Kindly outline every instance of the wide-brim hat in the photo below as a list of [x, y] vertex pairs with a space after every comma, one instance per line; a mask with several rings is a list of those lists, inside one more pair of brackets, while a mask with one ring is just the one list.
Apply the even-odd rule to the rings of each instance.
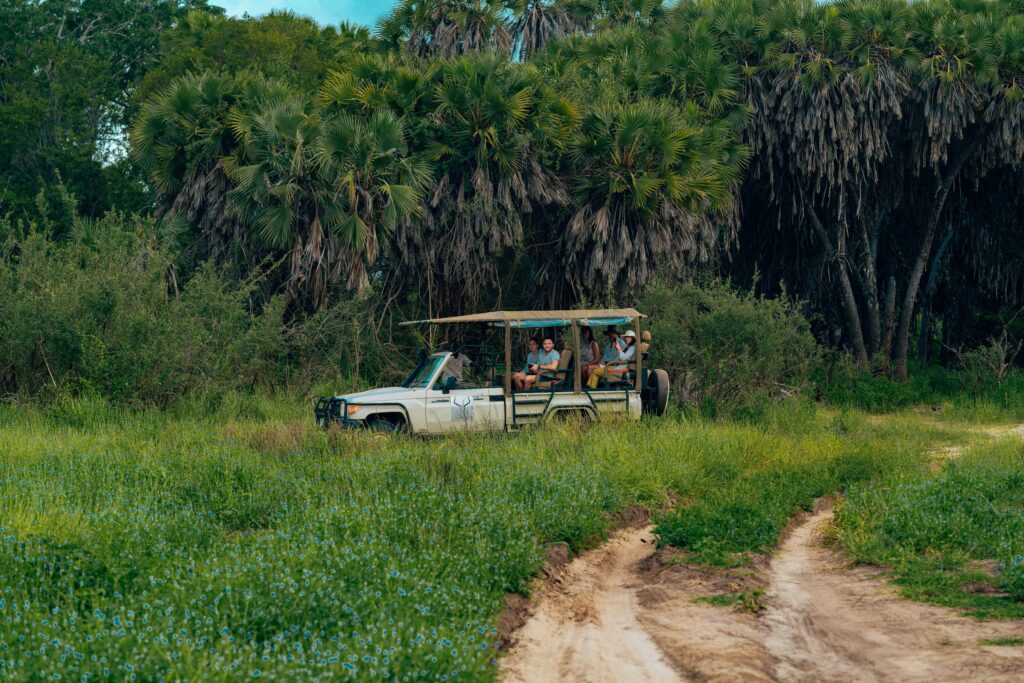
[[631, 337], [635, 339], [636, 337], [636, 333], [632, 330], [627, 330], [624, 332], [619, 336], [626, 337]]
[[617, 329], [615, 325], [608, 325], [603, 332], [604, 335], [616, 334], [620, 334]]

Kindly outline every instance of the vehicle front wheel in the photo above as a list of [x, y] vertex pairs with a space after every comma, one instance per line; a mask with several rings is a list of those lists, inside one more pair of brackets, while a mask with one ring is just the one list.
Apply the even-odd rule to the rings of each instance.
[[403, 425], [386, 419], [378, 418], [379, 419], [369, 418], [366, 423], [366, 429], [371, 431], [387, 433], [397, 433], [403, 430]]

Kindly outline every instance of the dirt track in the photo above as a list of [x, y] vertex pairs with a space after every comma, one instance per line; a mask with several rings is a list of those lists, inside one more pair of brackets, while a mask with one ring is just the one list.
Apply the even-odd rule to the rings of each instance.
[[669, 683], [683, 680], [667, 662], [662, 652], [638, 620], [637, 590], [643, 586], [643, 580], [638, 571], [640, 563], [654, 551], [653, 540], [647, 528], [640, 530], [627, 529], [615, 535], [603, 546], [574, 561], [548, 585], [535, 613], [517, 634], [517, 643], [503, 662], [507, 666], [504, 680], [531, 683], [542, 681], [572, 680], [593, 682], [642, 681]]
[[1024, 624], [1008, 622], [978, 622], [953, 610], [902, 600], [869, 567], [850, 568], [838, 552], [824, 547], [815, 531], [832, 521], [831, 507], [825, 507], [798, 526], [783, 544], [773, 562], [766, 596], [767, 608], [762, 619], [766, 633], [764, 645], [775, 661], [774, 674], [778, 680], [807, 681], [832, 680], [857, 681], [1020, 681], [1024, 675], [1024, 650], [1019, 647], [981, 647], [978, 641], [1000, 637], [1024, 637]]
[[[818, 531], [832, 520], [831, 506], [826, 505], [796, 523], [769, 564], [745, 570], [706, 571], [672, 561], [671, 553], [655, 553], [651, 528], [620, 530], [607, 544], [574, 560], [542, 588], [531, 614], [502, 663], [505, 682], [574, 681], [607, 682], [656, 681], [1024, 681], [1024, 647], [981, 646], [980, 641], [1003, 637], [1024, 638], [1024, 623], [1009, 621], [978, 622], [948, 609], [902, 600], [872, 568], [850, 567], [839, 552], [823, 546]], [[694, 602], [698, 598], [750, 590], [763, 585], [765, 607], [759, 614]]]

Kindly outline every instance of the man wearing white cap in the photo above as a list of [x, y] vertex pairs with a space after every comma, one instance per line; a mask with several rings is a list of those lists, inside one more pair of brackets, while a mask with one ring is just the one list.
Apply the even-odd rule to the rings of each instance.
[[[612, 327], [605, 331], [611, 338], [610, 342], [603, 355], [600, 364], [592, 370], [587, 383], [588, 388], [596, 389], [601, 378], [610, 372], [615, 373], [624, 373], [626, 369], [623, 364], [633, 360], [636, 350], [636, 333], [632, 330], [626, 330], [621, 336], [626, 345], [620, 346], [614, 336], [618, 334]], [[613, 368], [609, 370], [609, 363], [616, 364]]]

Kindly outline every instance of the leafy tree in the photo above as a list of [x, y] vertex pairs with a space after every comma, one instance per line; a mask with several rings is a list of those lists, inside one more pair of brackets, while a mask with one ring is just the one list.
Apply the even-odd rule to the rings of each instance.
[[257, 18], [248, 17], [238, 18], [221, 16], [205, 11], [190, 11], [174, 28], [164, 32], [158, 52], [151, 57], [152, 63], [135, 94], [136, 101], [141, 104], [152, 95], [166, 88], [175, 78], [207, 71], [226, 73], [254, 72], [269, 78], [285, 81], [293, 88], [302, 92], [315, 92], [331, 68], [337, 68], [353, 55], [369, 53], [377, 49], [378, 42], [365, 27], [344, 23], [337, 27], [321, 27], [311, 19], [288, 12], [272, 12]]
[[114, 179], [102, 170], [122, 142], [122, 128], [129, 121], [128, 99], [132, 89], [142, 76], [162, 32], [176, 22], [188, 8], [205, 8], [205, 0], [141, 0], [136, 2], [57, 0], [6, 0], [0, 6], [0, 213], [12, 212], [22, 217], [29, 210], [39, 189], [62, 183], [78, 197], [82, 211], [93, 216], [108, 209], [110, 187], [104, 181]]

